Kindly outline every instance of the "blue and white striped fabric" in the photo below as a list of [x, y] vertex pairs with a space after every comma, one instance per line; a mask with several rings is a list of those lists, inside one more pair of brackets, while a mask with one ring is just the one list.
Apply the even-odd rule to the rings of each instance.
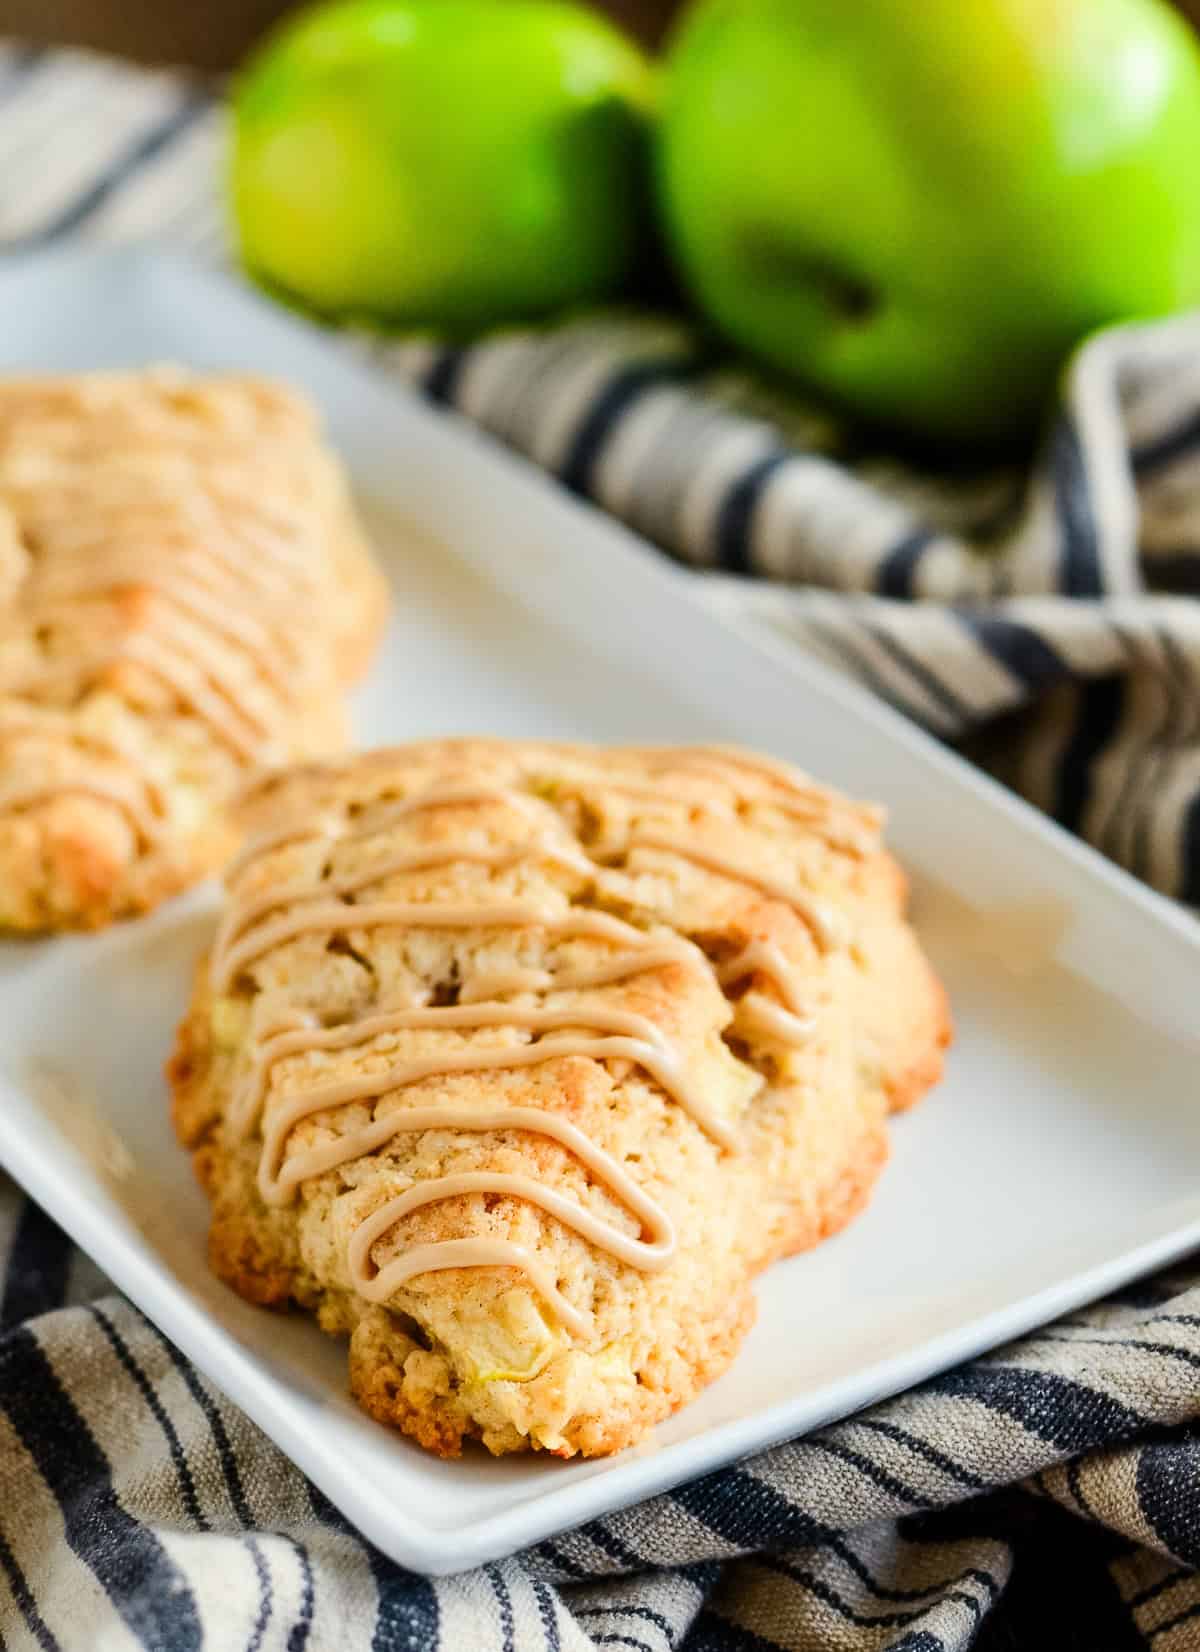
[[[1194, 1652], [1200, 1642], [1200, 1262], [1182, 1267], [853, 1419], [492, 1567], [434, 1583], [403, 1572], [370, 1548], [247, 1420], [208, 1385], [15, 1188], [0, 1180], [0, 1648], [173, 1652], [593, 1652], [1005, 1652]], [[469, 415], [708, 576], [704, 590], [728, 614], [821, 653], [990, 765], [1026, 795], [1157, 887], [1200, 901], [1200, 386], [1200, 318], [1115, 333], [1091, 343], [1076, 360], [1036, 461], [1026, 468], [935, 476], [858, 447], [821, 412], [779, 401], [666, 318], [604, 317], [448, 349], [427, 343], [348, 342]], [[0, 48], [0, 241], [15, 250], [69, 235], [164, 238], [210, 261], [226, 258], [218, 191], [219, 114], [187, 83], [77, 55]]]

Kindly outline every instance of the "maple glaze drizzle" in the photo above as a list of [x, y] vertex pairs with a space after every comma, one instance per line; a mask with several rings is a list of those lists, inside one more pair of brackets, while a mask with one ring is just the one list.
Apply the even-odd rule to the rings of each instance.
[[[298, 528], [247, 487], [232, 485], [223, 447], [231, 438], [222, 430], [215, 442], [181, 431], [170, 446], [136, 454], [58, 442], [45, 459], [11, 459], [13, 487], [35, 490], [25, 508], [24, 536], [33, 550], [33, 566], [18, 591], [17, 604], [38, 628], [71, 622], [80, 603], [134, 593], [155, 599], [139, 628], [114, 636], [103, 626], [90, 647], [77, 636], [69, 662], [52, 656], [4, 685], [3, 694], [26, 698], [37, 710], [57, 710], [45, 698], [65, 694], [75, 701], [110, 669], [132, 664], [156, 680], [247, 767], [269, 760], [275, 749], [273, 732], [298, 702], [307, 672], [304, 650], [294, 633], [297, 604], [318, 588], [307, 544], [297, 537]], [[0, 809], [19, 808], [64, 793], [85, 793], [121, 807], [147, 842], [160, 830], [148, 808], [116, 783], [68, 770], [32, 787], [0, 795]], [[149, 802], [165, 814], [164, 796], [135, 754], [115, 747], [111, 754], [136, 765]], [[21, 724], [19, 712], [0, 719], [0, 735], [52, 731]], [[85, 743], [78, 729], [63, 730], [71, 742]], [[145, 424], [146, 439], [157, 435], [152, 419]], [[50, 479], [56, 482], [52, 506], [47, 501]], [[99, 469], [78, 471], [99, 456]], [[143, 440], [141, 426], [129, 438]]]
[[[643, 1068], [721, 1147], [732, 1149], [735, 1137], [684, 1076], [682, 1061], [654, 1022], [636, 1013], [607, 1006], [570, 1006], [540, 1009], [492, 1002], [401, 1009], [335, 1028], [299, 1028], [279, 1032], [262, 1044], [245, 1088], [237, 1094], [229, 1114], [235, 1137], [245, 1137], [258, 1117], [273, 1065], [285, 1056], [368, 1044], [385, 1034], [414, 1029], [475, 1029], [492, 1026], [521, 1028], [541, 1034], [582, 1027], [607, 1036], [598, 1039], [573, 1036], [511, 1046], [465, 1047], [401, 1062], [381, 1071], [334, 1082], [300, 1093], [274, 1115], [265, 1129], [260, 1191], [270, 1203], [282, 1186], [277, 1170], [284, 1143], [296, 1123], [316, 1112], [379, 1096], [434, 1075], [535, 1066], [564, 1055], [583, 1055], [599, 1060], [624, 1058]], [[289, 1191], [296, 1180], [289, 1167], [283, 1181]], [[363, 1150], [354, 1149], [347, 1157], [358, 1158]]]
[[115, 737], [77, 726], [56, 725], [51, 714], [36, 715], [33, 710], [19, 707], [0, 707], [0, 743], [24, 740], [46, 740], [54, 744], [66, 737], [71, 743], [136, 769], [142, 796], [120, 776], [97, 775], [82, 767], [59, 782], [39, 784], [31, 783], [0, 789], [0, 817], [68, 793], [90, 795], [123, 809], [131, 826], [150, 845], [159, 839], [168, 803], [162, 786], [142, 770], [138, 755]]
[[[284, 702], [293, 706], [298, 699], [297, 666], [300, 656], [293, 643], [279, 647], [266, 623], [244, 607], [231, 607], [228, 592], [201, 567], [195, 567], [183, 557], [173, 569], [161, 570], [124, 562], [88, 568], [74, 577], [66, 577], [59, 571], [52, 577], [31, 582], [31, 596], [38, 600], [39, 612], [49, 619], [58, 609], [82, 598], [112, 596], [127, 588], [148, 591], [254, 656], [261, 675]], [[285, 607], [281, 599], [270, 605], [281, 619]], [[289, 660], [286, 667], [275, 658], [278, 652]], [[254, 603], [253, 593], [246, 593], [241, 601]]]
[[787, 786], [791, 797], [782, 797], [777, 793], [736, 796], [735, 804], [768, 806], [805, 823], [833, 846], [861, 859], [877, 848], [882, 824], [882, 812], [868, 805], [850, 803], [783, 760], [722, 745], [700, 746], [652, 749], [646, 753], [666, 760], [675, 768], [690, 768], [729, 784], [729, 777], [711, 761]]
[[708, 848], [664, 832], [635, 830], [626, 841], [626, 849], [642, 847], [658, 850], [693, 862], [731, 880], [759, 890], [771, 898], [791, 906], [808, 926], [821, 949], [827, 951], [841, 940], [837, 918], [824, 904], [808, 893], [732, 861]]
[[[391, 876], [415, 870], [423, 870], [458, 863], [474, 863], [500, 869], [535, 859], [566, 866], [573, 871], [591, 871], [590, 864], [565, 849], [546, 842], [532, 847], [492, 849], [451, 846], [400, 851], [353, 874], [324, 881], [316, 894], [342, 898]], [[258, 919], [284, 905], [314, 900], [314, 891], [309, 885], [291, 887], [275, 886], [230, 912], [218, 933], [214, 946], [214, 969], [223, 986], [237, 972], [257, 943], [252, 933], [249, 948], [236, 944]], [[343, 907], [342, 914], [351, 918], [358, 912], [368, 919], [361, 927], [375, 927], [378, 920], [372, 919], [373, 905]], [[306, 915], [303, 907], [293, 917], [302, 921]], [[339, 927], [359, 927], [353, 923]]]
[[[555, 782], [566, 792], [602, 791], [637, 800], [686, 802], [712, 809], [713, 799], [665, 793], [663, 779], [681, 769], [730, 787], [733, 793], [726, 806], [731, 813], [747, 807], [771, 808], [803, 823], [832, 847], [860, 859], [877, 849], [882, 822], [879, 812], [866, 805], [852, 805], [783, 762], [718, 746], [671, 748], [629, 748], [629, 755], [661, 759], [666, 766], [661, 780], [641, 782], [615, 778], [568, 778]], [[789, 796], [776, 790], [758, 794], [739, 791], [727, 770], [716, 766], [712, 760], [788, 787]], [[620, 845], [615, 841], [594, 851], [600, 855], [616, 853]]]
[[[322, 817], [313, 822], [287, 821], [248, 842], [229, 864], [225, 874], [225, 884], [230, 888], [246, 868], [261, 856], [290, 843], [324, 838], [337, 843], [360, 841], [377, 835], [408, 817], [440, 807], [482, 803], [494, 803], [513, 807], [529, 818], [536, 807], [535, 800], [517, 789], [493, 784], [456, 783], [432, 787], [413, 797], [382, 803], [379, 811], [357, 825], [331, 816]], [[325, 765], [313, 765], [313, 769], [322, 769]]]
[[286, 821], [276, 828], [258, 835], [246, 842], [238, 853], [227, 863], [223, 880], [227, 889], [232, 887], [241, 873], [252, 862], [277, 849], [291, 844], [324, 838], [335, 839], [341, 824], [331, 819], [319, 819], [312, 822]]
[[[402, 851], [354, 874], [313, 885], [276, 887], [231, 905], [215, 939], [211, 967], [215, 990], [224, 991], [240, 969], [287, 938], [324, 928], [334, 933], [401, 921], [422, 925], [422, 918], [394, 918], [396, 910], [410, 911], [391, 902], [335, 907], [325, 897], [352, 894], [387, 877], [405, 871], [471, 861], [499, 868], [541, 858], [593, 877], [597, 869], [570, 841], [539, 836], [535, 841], [498, 849], [477, 849], [455, 844]], [[480, 784], [452, 784], [432, 787], [414, 797], [388, 804], [359, 825], [325, 820], [310, 826], [287, 822], [246, 846], [227, 872], [226, 883], [236, 880], [260, 855], [294, 842], [323, 841], [332, 846], [366, 840], [417, 814], [444, 807], [488, 803], [513, 807], [527, 817], [536, 817], [534, 800], [513, 788]], [[272, 924], [254, 927], [257, 919], [290, 903], [300, 903], [301, 909]], [[465, 920], [452, 920], [449, 927], [469, 927]], [[504, 911], [519, 910], [511, 904]]]
[[267, 726], [263, 718], [252, 713], [238, 700], [236, 686], [225, 682], [218, 684], [217, 669], [200, 656], [208, 650], [197, 649], [195, 638], [179, 637], [169, 625], [163, 622], [156, 633], [137, 632], [112, 645], [79, 658], [46, 664], [13, 684], [10, 691], [34, 697], [57, 689], [78, 696], [103, 671], [129, 663], [139, 666], [166, 686], [175, 698], [200, 717], [242, 761], [250, 765], [270, 754]]
[[735, 985], [751, 974], [764, 973], [773, 981], [784, 1000], [783, 1008], [755, 991], [749, 991], [738, 1003], [739, 1020], [762, 1030], [788, 1044], [801, 1045], [806, 1044], [815, 1024], [801, 997], [794, 970], [780, 949], [773, 943], [755, 939], [748, 944], [737, 954], [716, 968], [717, 978], [723, 987]]
[[[382, 1098], [433, 1077], [485, 1071], [511, 1071], [573, 1056], [640, 1066], [722, 1149], [735, 1149], [736, 1133], [706, 1103], [662, 1029], [646, 1016], [604, 1005], [530, 1006], [500, 1001], [515, 994], [583, 990], [677, 963], [713, 974], [702, 954], [682, 937], [650, 934], [608, 913], [582, 909], [551, 910], [518, 900], [482, 906], [385, 900], [349, 906], [325, 897], [349, 895], [398, 872], [464, 861], [500, 867], [543, 858], [594, 878], [602, 871], [576, 848], [540, 834], [513, 847], [473, 848], [461, 844], [408, 849], [321, 885], [279, 886], [235, 899], [218, 932], [211, 968], [214, 991], [225, 991], [243, 969], [275, 947], [307, 933], [335, 933], [382, 926], [464, 929], [536, 927], [564, 938], [595, 938], [623, 946], [615, 956], [580, 966], [536, 970], [517, 965], [481, 973], [463, 984], [454, 1005], [410, 1005], [341, 1026], [324, 1028], [303, 1012], [285, 1010], [262, 1036], [252, 1067], [232, 1098], [227, 1125], [235, 1140], [245, 1140], [262, 1120], [258, 1189], [269, 1205], [289, 1202], [303, 1182], [378, 1151], [403, 1133], [436, 1129], [482, 1130], [521, 1129], [551, 1137], [569, 1149], [640, 1223], [637, 1239], [529, 1176], [487, 1171], [453, 1173], [411, 1186], [373, 1211], [355, 1230], [347, 1251], [352, 1281], [362, 1296], [381, 1303], [417, 1274], [455, 1267], [508, 1266], [521, 1270], [571, 1333], [585, 1335], [591, 1320], [564, 1297], [548, 1268], [526, 1248], [507, 1240], [479, 1237], [414, 1246], [375, 1270], [372, 1249], [403, 1217], [433, 1202], [473, 1193], [509, 1195], [536, 1204], [589, 1241], [635, 1268], [665, 1267], [676, 1243], [669, 1217], [612, 1157], [557, 1113], [527, 1107], [457, 1108], [438, 1105], [397, 1108], [331, 1139], [286, 1155], [287, 1142], [298, 1124], [321, 1113]], [[273, 1070], [279, 1061], [322, 1051], [367, 1047], [382, 1038], [411, 1030], [471, 1031], [487, 1027], [527, 1030], [531, 1042], [481, 1046], [468, 1043], [284, 1094], [263, 1121]], [[338, 843], [371, 837], [421, 810], [494, 801], [539, 819], [535, 799], [505, 786], [447, 784], [389, 805], [360, 825], [323, 821], [307, 826], [287, 822], [247, 847], [229, 873], [232, 881], [270, 850], [305, 841]], [[740, 1001], [740, 1012], [786, 1043], [801, 1043], [810, 1031], [792, 964], [771, 942], [752, 942], [716, 973], [723, 984], [760, 972], [774, 981], [786, 1008], [752, 992]], [[664, 834], [636, 833], [627, 842], [677, 853], [792, 904], [826, 947], [834, 942], [829, 924], [807, 896]]]
[[130, 824], [148, 845], [157, 842], [161, 830], [160, 823], [146, 807], [134, 788], [123, 783], [115, 777], [90, 776], [81, 770], [66, 780], [39, 782], [0, 788], [0, 816], [25, 810], [62, 796], [71, 795], [86, 796], [115, 805], [125, 813]]
[[357, 1291], [371, 1301], [386, 1302], [403, 1283], [420, 1273], [454, 1267], [509, 1266], [523, 1271], [572, 1335], [586, 1335], [592, 1322], [562, 1294], [550, 1269], [525, 1247], [507, 1240], [477, 1237], [411, 1247], [376, 1271], [371, 1254], [374, 1246], [402, 1217], [425, 1205], [469, 1192], [503, 1193], [538, 1205], [588, 1241], [641, 1271], [659, 1271], [669, 1263], [677, 1243], [669, 1213], [646, 1193], [612, 1157], [562, 1115], [531, 1108], [468, 1109], [437, 1106], [407, 1109], [388, 1119], [395, 1132], [440, 1129], [472, 1131], [522, 1130], [558, 1141], [594, 1174], [639, 1223], [640, 1233], [636, 1238], [528, 1176], [469, 1171], [438, 1178], [413, 1186], [375, 1210], [356, 1230], [348, 1246], [349, 1273]]

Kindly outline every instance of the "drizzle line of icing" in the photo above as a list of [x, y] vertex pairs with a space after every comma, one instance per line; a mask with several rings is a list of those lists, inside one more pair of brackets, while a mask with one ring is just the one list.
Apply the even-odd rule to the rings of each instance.
[[428, 1077], [461, 1072], [496, 1070], [542, 1064], [559, 1056], [582, 1055], [597, 1059], [627, 1059], [646, 1070], [712, 1139], [728, 1150], [735, 1146], [735, 1136], [687, 1079], [680, 1060], [655, 1023], [637, 1013], [600, 1005], [538, 1009], [496, 1002], [403, 1009], [332, 1029], [304, 1028], [281, 1032], [262, 1045], [247, 1085], [231, 1107], [230, 1122], [236, 1135], [248, 1133], [257, 1117], [274, 1063], [286, 1056], [322, 1049], [342, 1049], [370, 1042], [386, 1034], [411, 1029], [475, 1029], [492, 1026], [521, 1028], [541, 1034], [582, 1027], [613, 1036], [596, 1039], [571, 1036], [512, 1046], [472, 1046], [399, 1062], [382, 1071], [322, 1085], [302, 1093], [275, 1112], [264, 1133], [264, 1174], [259, 1186], [268, 1203], [278, 1188], [276, 1169], [286, 1138], [295, 1124], [312, 1113], [380, 1096]]
[[439, 1178], [408, 1190], [378, 1208], [355, 1231], [347, 1253], [354, 1288], [370, 1300], [385, 1302], [404, 1282], [422, 1272], [461, 1266], [512, 1266], [523, 1271], [573, 1335], [586, 1335], [591, 1321], [564, 1297], [547, 1267], [524, 1247], [508, 1241], [481, 1237], [447, 1241], [411, 1248], [376, 1271], [370, 1257], [374, 1246], [404, 1215], [423, 1205], [466, 1192], [500, 1192], [534, 1202], [595, 1245], [642, 1271], [657, 1271], [668, 1265], [677, 1241], [669, 1214], [609, 1155], [562, 1115], [529, 1108], [513, 1107], [483, 1109], [426, 1107], [406, 1109], [386, 1121], [395, 1125], [395, 1133], [433, 1129], [473, 1131], [522, 1130], [557, 1141], [590, 1170], [639, 1223], [642, 1236], [635, 1238], [529, 1177], [474, 1172]]
[[825, 905], [810, 894], [732, 861], [710, 849], [667, 833], [637, 830], [626, 839], [624, 847], [628, 850], [640, 847], [654, 849], [692, 861], [729, 879], [759, 890], [771, 898], [790, 905], [809, 927], [819, 946], [827, 951], [840, 940], [837, 918]]
[[[49, 655], [8, 679], [1, 690], [48, 714], [63, 709], [45, 700], [65, 695], [75, 701], [114, 667], [133, 665], [156, 680], [247, 767], [268, 760], [275, 749], [272, 734], [302, 696], [307, 654], [296, 634], [297, 603], [318, 589], [310, 534], [298, 514], [282, 514], [252, 486], [237, 483], [229, 467], [246, 462], [228, 429], [162, 428], [147, 413], [113, 439], [82, 392], [58, 405], [53, 396], [29, 401], [39, 447], [6, 450], [6, 482], [20, 502], [21, 532], [31, 553], [29, 570], [16, 592], [16, 612], [27, 617], [30, 633], [65, 627], [72, 657]], [[0, 807], [18, 809], [63, 793], [84, 793], [121, 807], [144, 839], [161, 834], [161, 821], [116, 783], [63, 764], [34, 787], [4, 794]], [[164, 795], [135, 753], [112, 744], [104, 754], [134, 765], [149, 802], [165, 815]], [[55, 731], [22, 724], [19, 704], [0, 719], [0, 737]], [[62, 729], [67, 742], [101, 748], [101, 736]], [[137, 601], [137, 622], [129, 629], [121, 617], [125, 595]], [[109, 602], [112, 616], [95, 616], [83, 605], [100, 599]], [[256, 466], [273, 439], [269, 432], [249, 462]], [[79, 409], [88, 416], [82, 425], [69, 423]]]
[[[626, 951], [599, 963], [553, 970], [513, 967], [485, 972], [464, 986], [456, 1005], [406, 1007], [340, 1027], [322, 1028], [301, 1012], [288, 1011], [271, 1028], [229, 1110], [228, 1127], [236, 1139], [245, 1139], [262, 1113], [276, 1062], [318, 1051], [361, 1047], [406, 1030], [522, 1029], [538, 1036], [524, 1044], [459, 1046], [281, 1095], [264, 1122], [258, 1186], [267, 1203], [286, 1203], [306, 1180], [377, 1151], [405, 1131], [525, 1128], [553, 1137], [569, 1147], [637, 1218], [650, 1239], [634, 1238], [530, 1177], [489, 1171], [456, 1173], [407, 1188], [359, 1223], [349, 1244], [350, 1273], [356, 1289], [370, 1300], [385, 1301], [408, 1280], [427, 1271], [467, 1266], [513, 1266], [523, 1271], [568, 1329], [582, 1335], [590, 1321], [564, 1297], [542, 1261], [510, 1241], [480, 1237], [411, 1247], [375, 1271], [372, 1249], [406, 1214], [443, 1199], [479, 1192], [524, 1197], [621, 1260], [645, 1269], [665, 1266], [675, 1242], [668, 1217], [605, 1152], [560, 1115], [531, 1108], [454, 1109], [440, 1106], [399, 1108], [287, 1157], [287, 1142], [298, 1123], [328, 1110], [379, 1099], [432, 1077], [483, 1071], [508, 1071], [573, 1056], [635, 1064], [650, 1075], [720, 1147], [734, 1148], [735, 1132], [705, 1104], [661, 1028], [644, 1016], [608, 1006], [531, 1007], [498, 1001], [507, 995], [594, 987], [676, 962], [710, 968], [693, 946], [678, 937], [653, 936], [609, 914], [587, 910], [550, 911], [524, 902], [470, 905], [381, 901], [348, 906], [323, 897], [349, 895], [398, 872], [463, 861], [499, 867], [542, 857], [594, 878], [600, 870], [578, 851], [540, 836], [516, 846], [488, 849], [460, 845], [408, 849], [322, 885], [268, 889], [234, 900], [217, 937], [212, 968], [213, 988], [223, 991], [243, 968], [274, 947], [308, 932], [331, 933], [389, 925], [437, 928], [541, 927], [551, 933], [624, 943]], [[323, 820], [307, 827], [287, 822], [248, 847], [229, 874], [234, 880], [260, 856], [292, 842], [367, 839], [420, 810], [460, 803], [497, 802], [534, 814], [538, 805], [525, 794], [495, 786], [441, 786], [397, 802], [357, 826]], [[786, 1008], [751, 991], [739, 1010], [785, 1043], [800, 1043], [809, 1031], [790, 961], [771, 943], [753, 942], [717, 973], [724, 983], [758, 971], [775, 980]], [[822, 945], [833, 944], [828, 921], [806, 895], [669, 836], [635, 832], [627, 846], [662, 847], [787, 901], [809, 922]]]

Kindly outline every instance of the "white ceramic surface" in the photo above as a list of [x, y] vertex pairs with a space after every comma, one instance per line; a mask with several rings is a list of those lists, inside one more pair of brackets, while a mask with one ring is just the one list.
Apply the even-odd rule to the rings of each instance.
[[881, 706], [820, 668], [730, 630], [694, 602], [687, 579], [626, 534], [454, 419], [430, 411], [311, 330], [236, 287], [147, 254], [46, 256], [0, 269], [0, 368], [73, 369], [171, 360], [288, 375], [316, 395], [351, 469], [397, 592], [387, 650], [359, 701], [359, 732], [370, 742], [452, 731], [625, 740], [732, 740], [762, 746], [891, 807], [893, 841], [916, 877], [918, 924], [950, 987], [960, 1032], [944, 1085], [894, 1128], [894, 1158], [869, 1209], [842, 1238], [777, 1268], [759, 1283], [760, 1320], [730, 1372], [654, 1436], [653, 1448], [594, 1463], [433, 1459], [359, 1415], [345, 1393], [344, 1351], [306, 1323], [258, 1313], [213, 1282], [204, 1265], [205, 1204], [168, 1129], [160, 1070], [214, 900], [202, 889], [148, 920], [93, 937], [0, 946], [0, 1160], [167, 1333], [267, 1430], [359, 1528], [401, 1563], [442, 1574], [491, 1558], [835, 1417], [977, 1352], [1200, 1243], [1200, 1114], [1196, 1094], [1200, 926], [1092, 855]]

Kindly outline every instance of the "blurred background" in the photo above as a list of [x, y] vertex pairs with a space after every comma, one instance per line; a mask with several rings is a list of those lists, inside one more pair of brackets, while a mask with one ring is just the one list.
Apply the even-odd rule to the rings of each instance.
[[[0, 34], [18, 35], [31, 40], [88, 45], [117, 52], [149, 62], [183, 63], [216, 70], [230, 67], [274, 19], [297, 7], [286, 0], [205, 0], [200, 6], [181, 0], [0, 0]], [[659, 42], [680, 0], [594, 0], [597, 7], [647, 43]], [[1200, 0], [1176, 0], [1179, 9], [1200, 27]]]
[[[686, 0], [583, 0], [579, 6], [468, 5], [455, 23], [431, 23], [421, 0], [382, 7], [326, 7], [255, 56], [234, 85], [232, 167], [220, 177], [242, 267], [274, 295], [322, 318], [459, 339], [617, 301], [679, 312], [789, 388], [817, 392], [826, 407], [913, 444], [1029, 451], [1071, 348], [1104, 325], [1200, 308], [1200, 47], [1200, 0], [973, 0], [923, 9], [848, 5], [827, 30], [819, 6], [691, 0], [687, 25], [674, 30]], [[0, 39], [91, 48], [131, 60], [220, 74], [243, 62], [279, 20], [313, 8], [277, 0], [0, 0]], [[418, 40], [388, 35], [422, 14]]]
[[[182, 63], [217, 70], [230, 67], [274, 19], [297, 7], [286, 0], [203, 0], [203, 4], [190, 4], [185, 0], [0, 0], [0, 33], [39, 41], [88, 45], [117, 52], [149, 62]], [[681, 0], [595, 0], [595, 6], [649, 44], [658, 43]], [[1200, 28], [1200, 0], [1176, 0], [1177, 6]]]
[[[0, 33], [41, 42], [79, 44], [114, 51], [149, 62], [189, 64], [216, 71], [231, 66], [274, 19], [298, 7], [283, 0], [203, 0], [199, 5], [185, 0], [0, 0]], [[679, 0], [598, 0], [597, 7], [642, 39], [653, 44], [659, 40]], [[1196, 17], [1200, 18], [1200, 0], [1187, 0]]]

